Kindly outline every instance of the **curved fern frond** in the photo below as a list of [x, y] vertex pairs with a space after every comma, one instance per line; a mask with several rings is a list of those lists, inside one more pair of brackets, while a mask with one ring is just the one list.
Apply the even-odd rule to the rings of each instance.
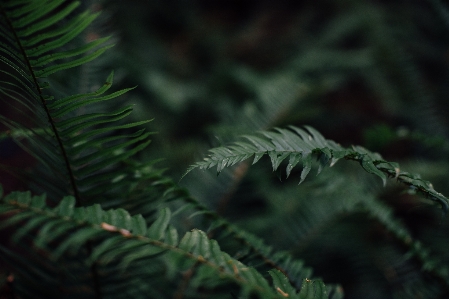
[[175, 265], [177, 271], [183, 271], [195, 264], [199, 266], [194, 278], [203, 286], [208, 285], [214, 290], [221, 285], [229, 285], [230, 282], [239, 286], [241, 298], [249, 298], [254, 295], [260, 298], [284, 298], [286, 293], [293, 298], [312, 298], [323, 299], [328, 298], [326, 289], [321, 281], [304, 280], [300, 294], [293, 288], [284, 274], [278, 271], [271, 271], [274, 289], [266, 279], [252, 267], [248, 267], [221, 250], [217, 242], [208, 238], [204, 232], [197, 230], [188, 231], [179, 242], [176, 229], [170, 225], [171, 214], [169, 209], [164, 209], [149, 228], [141, 215], [132, 216], [123, 209], [105, 211], [98, 205], [76, 208], [74, 197], [67, 197], [61, 200], [59, 205], [50, 209], [45, 202], [45, 196], [32, 197], [30, 193], [20, 193], [16, 192], [1, 199], [0, 213], [9, 215], [3, 226], [10, 226], [19, 223], [24, 223], [14, 236], [17, 242], [24, 236], [39, 229], [33, 240], [34, 245], [46, 252], [52, 260], [57, 260], [64, 256], [75, 256], [80, 253], [80, 248], [87, 243], [94, 244], [85, 267], [90, 267], [94, 262], [98, 270], [104, 289], [99, 292], [111, 296], [108, 288], [113, 282], [115, 290], [122, 288], [135, 288], [130, 282], [143, 283], [139, 280], [123, 280], [121, 284], [115, 281], [108, 283], [107, 277], [112, 268], [122, 270], [123, 275], [156, 275], [150, 265], [162, 262], [166, 259], [170, 262], [164, 272]]
[[[307, 279], [313, 279], [313, 270], [305, 265], [304, 261], [294, 258], [288, 251], [279, 251], [270, 246], [262, 239], [234, 225], [224, 218], [206, 207], [189, 194], [188, 191], [180, 187], [168, 178], [159, 177], [154, 183], [163, 186], [166, 191], [164, 197], [166, 201], [182, 201], [185, 209], [187, 204], [193, 211], [189, 218], [200, 215], [204, 216], [204, 224], [208, 229], [208, 235], [212, 235], [221, 244], [232, 244], [237, 243], [238, 251], [233, 256], [244, 263], [253, 265], [260, 272], [267, 271], [270, 269], [275, 269], [283, 273], [291, 284], [297, 289], [301, 288], [301, 282]], [[337, 285], [327, 285], [330, 298], [334, 299], [341, 298], [343, 291], [341, 287]]]
[[[26, 1], [3, 1], [0, 5], [0, 62], [3, 81], [0, 81], [0, 93], [4, 101], [22, 114], [17, 121], [0, 115], [0, 120], [13, 132], [28, 132], [19, 136], [10, 134], [16, 141], [31, 152], [52, 174], [41, 181], [53, 181], [55, 186], [59, 186], [59, 192], [48, 194], [53, 199], [69, 193], [74, 195], [78, 205], [88, 204], [99, 194], [104, 202], [108, 195], [114, 199], [115, 191], [106, 187], [113, 180], [124, 175], [129, 177], [134, 170], [122, 166], [126, 160], [147, 146], [149, 133], [142, 130], [130, 134], [129, 130], [149, 121], [145, 121], [123, 124], [124, 118], [130, 114], [133, 109], [129, 106], [105, 113], [93, 113], [93, 107], [104, 101], [109, 101], [131, 90], [130, 88], [108, 93], [113, 81], [113, 72], [108, 76], [103, 86], [92, 92], [62, 97], [53, 95], [49, 88], [49, 84], [41, 79], [90, 62], [113, 45], [107, 43], [109, 38], [100, 38], [87, 43], [76, 42], [80, 35], [93, 21], [99, 14], [88, 11], [77, 13], [80, 1], [68, 2], [61, 0], [50, 1], [28, 0]], [[96, 180], [99, 176], [107, 180]]]
[[288, 158], [288, 163], [286, 167], [286, 175], [289, 176], [293, 168], [301, 162], [303, 166], [299, 183], [303, 182], [311, 170], [314, 157], [318, 159], [319, 165], [318, 173], [325, 167], [333, 165], [342, 158], [359, 162], [364, 170], [381, 178], [385, 186], [387, 177], [394, 177], [398, 181], [423, 194], [428, 198], [440, 204], [445, 214], [449, 207], [448, 199], [443, 195], [435, 190], [430, 182], [423, 180], [417, 175], [402, 171], [397, 163], [385, 161], [378, 153], [373, 153], [359, 146], [355, 146], [351, 149], [345, 148], [331, 140], [327, 140], [316, 130], [307, 126], [305, 130], [290, 125], [289, 129], [276, 128], [275, 131], [263, 131], [256, 135], [245, 135], [247, 141], [237, 142], [233, 145], [211, 149], [211, 154], [203, 161], [193, 164], [184, 175], [196, 168], [208, 169], [216, 166], [218, 174], [226, 167], [232, 166], [254, 156], [252, 165], [256, 163], [266, 154], [270, 157], [273, 171], [277, 170], [281, 163]]
[[414, 239], [412, 235], [404, 225], [393, 216], [393, 210], [387, 206], [378, 201], [367, 198], [363, 203], [363, 208], [370, 216], [374, 218], [387, 228], [391, 232], [394, 234], [397, 239], [401, 241], [408, 250], [407, 256], [408, 258], [413, 257], [417, 259], [422, 265], [422, 270], [427, 272], [438, 278], [438, 281], [441, 282], [447, 286], [449, 286], [449, 269], [444, 262], [440, 261], [437, 257], [431, 254], [430, 250], [423, 245], [419, 240]]
[[[403, 265], [419, 265], [413, 271], [424, 274], [430, 277], [444, 288], [449, 287], [449, 270], [444, 262], [444, 256], [428, 248], [429, 244], [424, 245], [410, 230], [395, 214], [393, 209], [366, 189], [362, 179], [348, 185], [348, 178], [340, 177], [329, 184], [328, 179], [332, 175], [328, 173], [316, 181], [322, 182], [318, 185], [312, 184], [307, 185], [301, 193], [307, 195], [298, 195], [294, 186], [290, 186], [287, 192], [276, 192], [278, 198], [273, 205], [285, 206], [289, 208], [281, 208], [274, 218], [278, 220], [273, 223], [267, 222], [266, 226], [283, 228], [283, 235], [279, 234], [278, 246], [292, 248], [298, 253], [308, 251], [313, 253], [310, 248], [314, 242], [323, 242], [331, 248], [336, 245], [330, 240], [332, 236], [329, 232], [331, 227], [338, 227], [337, 223], [349, 218], [348, 215], [361, 215], [356, 222], [359, 227], [363, 225], [363, 221], [369, 222], [373, 219], [384, 227], [389, 236], [395, 236], [395, 246], [399, 245]], [[352, 244], [340, 249], [342, 253], [352, 256], [358, 254], [357, 246], [351, 247]], [[354, 237], [347, 230], [344, 234], [338, 233], [334, 237], [337, 244], [347, 244], [340, 239], [346, 236]], [[297, 207], [291, 206], [294, 201]], [[327, 190], [326, 185], [332, 187]], [[363, 250], [360, 254], [367, 254]], [[370, 259], [366, 255], [363, 259]], [[264, 191], [268, 192], [269, 186]], [[269, 197], [275, 197], [271, 193]], [[363, 229], [362, 234], [367, 233]]]

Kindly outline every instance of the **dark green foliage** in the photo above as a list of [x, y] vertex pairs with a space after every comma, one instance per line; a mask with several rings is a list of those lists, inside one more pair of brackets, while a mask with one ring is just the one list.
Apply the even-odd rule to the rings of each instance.
[[[0, 297], [23, 298], [292, 298], [304, 299], [379, 298], [445, 298], [449, 292], [449, 275], [447, 245], [447, 217], [441, 218], [437, 210], [448, 211], [448, 200], [416, 172], [446, 191], [447, 170], [447, 125], [438, 108], [446, 90], [436, 85], [429, 92], [418, 67], [424, 58], [415, 60], [403, 50], [419, 49], [405, 43], [397, 36], [419, 36], [430, 61], [448, 49], [444, 42], [434, 42], [416, 26], [403, 26], [409, 15], [423, 11], [417, 22], [439, 36], [447, 24], [447, 7], [438, 1], [411, 4], [408, 12], [399, 21], [393, 5], [367, 1], [315, 2], [299, 1], [291, 10], [287, 6], [268, 11], [266, 4], [234, 3], [239, 12], [230, 19], [219, 3], [148, 2], [116, 1], [99, 2], [54, 0], [12, 0], [0, 2], [0, 185]], [[339, 100], [339, 91], [355, 82], [389, 105], [391, 116], [414, 128], [411, 134], [405, 129], [394, 130], [389, 122], [368, 128], [358, 114], [339, 110], [347, 102]], [[405, 154], [383, 156], [361, 146], [346, 147], [326, 138], [312, 126], [296, 127], [308, 122], [336, 140], [358, 144], [361, 136], [379, 152], [399, 142], [411, 142]], [[227, 146], [213, 146], [208, 157], [194, 164], [190, 154], [204, 149], [205, 136], [212, 134], [220, 144], [228, 144], [241, 134], [244, 139]], [[29, 155], [17, 169], [5, 158], [10, 151]], [[154, 147], [149, 147], [148, 117], [159, 132]], [[120, 27], [119, 38], [103, 37], [104, 24]], [[279, 181], [259, 161], [268, 159]], [[232, 30], [223, 29], [219, 22], [238, 22]], [[192, 170], [216, 168], [220, 176]], [[329, 101], [341, 113], [328, 114]], [[188, 164], [187, 174], [179, 184], [175, 182]], [[22, 184], [9, 184], [10, 175], [21, 179]], [[255, 55], [244, 51], [252, 47], [259, 49]], [[322, 14], [324, 6], [336, 15]], [[409, 162], [422, 159], [424, 167]], [[439, 67], [443, 78], [449, 79], [449, 75]], [[106, 51], [117, 41], [120, 47]], [[439, 207], [422, 208], [434, 202]], [[355, 97], [346, 89], [343, 96]], [[434, 150], [428, 159], [426, 148]], [[319, 176], [310, 176], [315, 167]], [[342, 134], [345, 122], [348, 135]]]
[[[84, 266], [87, 272], [94, 263], [99, 272], [111, 273], [119, 270], [116, 279], [123, 281], [113, 287], [120, 289], [148, 288], [151, 286], [141, 286], [142, 281], [130, 275], [149, 277], [163, 274], [148, 266], [154, 264], [168, 264], [163, 268], [174, 268], [184, 272], [195, 265], [197, 272], [195, 279], [198, 286], [206, 286], [214, 281], [210, 276], [219, 276], [211, 286], [216, 287], [222, 284], [226, 285], [230, 281], [241, 286], [242, 297], [254, 293], [260, 298], [276, 298], [276, 291], [273, 291], [261, 274], [254, 269], [246, 266], [220, 250], [218, 243], [209, 239], [203, 231], [195, 230], [186, 233], [179, 241], [177, 231], [169, 223], [171, 218], [169, 209], [163, 209], [155, 222], [149, 228], [141, 215], [131, 216], [123, 209], [103, 211], [99, 205], [75, 208], [75, 198], [66, 196], [55, 208], [48, 208], [45, 204], [45, 197], [31, 197], [30, 193], [12, 193], [2, 199], [0, 209], [1, 213], [12, 213], [3, 224], [3, 228], [23, 223], [13, 237], [16, 243], [29, 232], [39, 228], [39, 232], [33, 241], [37, 247], [46, 250], [51, 249], [49, 260], [59, 261], [63, 255], [79, 255], [81, 248], [87, 244], [93, 244], [83, 263], [78, 266]], [[316, 282], [319, 290], [308, 286], [311, 282], [307, 280], [298, 298], [327, 298], [323, 283]], [[296, 296], [296, 292], [282, 272], [272, 272], [275, 290], [286, 289], [289, 294]], [[129, 296], [129, 294], [106, 294], [105, 296], [116, 298]], [[85, 288], [81, 284], [78, 288]], [[310, 297], [310, 293], [317, 294]], [[65, 271], [70, 269], [59, 269]]]
[[[45, 179], [58, 180], [53, 184], [60, 187], [60, 195], [70, 193], [74, 195], [79, 205], [88, 203], [90, 198], [102, 193], [115, 191], [107, 182], [124, 175], [123, 169], [118, 164], [144, 148], [150, 142], [146, 140], [149, 134], [141, 130], [131, 135], [125, 135], [122, 131], [144, 124], [146, 121], [123, 124], [109, 125], [121, 120], [131, 113], [131, 107], [127, 106], [108, 113], [90, 113], [90, 107], [99, 102], [111, 100], [127, 92], [130, 88], [106, 94], [112, 85], [113, 73], [109, 75], [102, 87], [92, 92], [57, 98], [47, 93], [48, 83], [40, 79], [52, 74], [87, 63], [100, 55], [112, 45], [105, 45], [107, 38], [99, 39], [66, 51], [67, 43], [76, 38], [98, 15], [87, 11], [70, 18], [66, 16], [74, 11], [80, 2], [67, 4], [62, 1], [45, 2], [36, 6], [36, 1], [20, 3], [10, 1], [4, 3], [1, 9], [3, 40], [1, 62], [12, 69], [3, 68], [4, 78], [2, 82], [1, 91], [8, 104], [22, 110], [27, 116], [34, 115], [32, 124], [24, 125], [13, 120], [2, 118], [2, 122], [13, 132], [29, 132], [26, 146], [53, 177]], [[58, 27], [53, 24], [67, 17], [67, 22]], [[139, 144], [131, 149], [132, 144]], [[91, 179], [93, 174], [97, 179]]]
[[333, 166], [339, 159], [358, 161], [365, 171], [380, 176], [385, 186], [387, 176], [391, 176], [423, 194], [430, 199], [439, 203], [446, 214], [449, 204], [448, 199], [438, 192], [434, 190], [432, 184], [419, 178], [420, 176], [401, 171], [397, 163], [385, 161], [379, 154], [370, 152], [362, 147], [356, 146], [351, 149], [345, 149], [331, 140], [326, 140], [321, 134], [311, 127], [307, 127], [308, 132], [296, 127], [290, 127], [290, 130], [284, 129], [276, 129], [276, 132], [261, 132], [259, 136], [244, 136], [250, 141], [237, 143], [233, 146], [211, 149], [210, 156], [190, 167], [188, 173], [195, 168], [206, 169], [217, 166], [217, 172], [221, 172], [226, 167], [232, 166], [254, 156], [253, 164], [259, 161], [263, 155], [268, 154], [272, 163], [273, 171], [277, 170], [281, 163], [288, 158], [288, 163], [286, 167], [286, 173], [287, 179], [295, 166], [300, 162], [303, 166], [300, 184], [304, 180], [312, 168], [312, 156], [317, 156], [319, 163], [318, 173], [329, 164]]

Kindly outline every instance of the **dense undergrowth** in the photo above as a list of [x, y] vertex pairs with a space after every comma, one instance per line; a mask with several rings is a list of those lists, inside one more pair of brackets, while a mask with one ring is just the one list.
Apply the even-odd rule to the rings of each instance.
[[300, 1], [292, 3], [265, 1], [116, 1], [13, 0], [0, 2], [0, 276], [1, 298], [446, 298], [449, 294], [447, 197], [448, 142], [447, 104], [449, 10], [441, 1]]

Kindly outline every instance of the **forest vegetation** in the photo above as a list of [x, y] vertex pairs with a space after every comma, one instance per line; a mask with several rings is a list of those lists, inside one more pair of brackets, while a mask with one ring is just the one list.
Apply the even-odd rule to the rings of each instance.
[[375, 1], [371, 0], [315, 1], [184, 1], [174, 0], [138, 1], [3, 0], [0, 5], [0, 298], [256, 298], [341, 299], [449, 298], [448, 208], [449, 122], [447, 99], [449, 92], [449, 5], [444, 1]]

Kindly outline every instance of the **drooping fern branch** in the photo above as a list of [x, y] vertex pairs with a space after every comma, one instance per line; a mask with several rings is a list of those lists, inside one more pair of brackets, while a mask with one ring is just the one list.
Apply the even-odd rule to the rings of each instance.
[[[313, 270], [309, 267], [306, 267], [304, 261], [293, 258], [290, 253], [278, 251], [264, 241], [260, 238], [231, 223], [227, 220], [202, 204], [195, 198], [191, 196], [187, 190], [179, 186], [170, 178], [150, 170], [141, 170], [140, 175], [145, 179], [142, 183], [146, 186], [144, 190], [139, 190], [139, 193], [146, 194], [148, 200], [139, 200], [127, 209], [133, 212], [151, 210], [148, 206], [156, 204], [161, 205], [174, 202], [178, 203], [189, 219], [196, 218], [203, 216], [203, 220], [198, 223], [203, 227], [207, 227], [208, 236], [212, 236], [221, 244], [227, 245], [231, 243], [237, 244], [238, 251], [234, 254], [229, 253], [235, 258], [246, 263], [253, 265], [260, 272], [267, 271], [271, 269], [275, 269], [282, 272], [287, 278], [297, 289], [301, 288], [300, 282], [305, 279], [314, 279], [312, 275]], [[330, 293], [334, 294], [332, 298], [339, 298], [342, 294], [342, 290], [338, 286], [326, 285]], [[163, 193], [163, 196], [153, 198], [154, 194], [160, 194]]]
[[[355, 146], [351, 149], [346, 149], [330, 140], [326, 140], [320, 133], [310, 127], [306, 127], [308, 131], [293, 127], [287, 129], [278, 129], [269, 132], [265, 131], [253, 136], [244, 136], [248, 141], [238, 142], [228, 147], [214, 148], [206, 159], [191, 166], [186, 174], [196, 168], [207, 169], [216, 166], [218, 174], [224, 167], [228, 167], [254, 156], [253, 164], [259, 161], [263, 155], [267, 154], [270, 158], [273, 167], [273, 171], [277, 170], [284, 160], [288, 161], [286, 168], [287, 178], [291, 173], [292, 169], [302, 161], [303, 166], [300, 183], [305, 179], [312, 167], [313, 158], [317, 157], [319, 164], [319, 173], [323, 167], [334, 165], [341, 158], [359, 162], [366, 171], [381, 177], [385, 185], [387, 176], [393, 177], [441, 205], [445, 214], [448, 206], [447, 198], [433, 189], [432, 185], [418, 176], [400, 170], [397, 163], [387, 162], [378, 154], [370, 152], [364, 148]], [[403, 224], [392, 216], [392, 210], [379, 201], [368, 196], [362, 200], [350, 203], [349, 211], [366, 213], [381, 223], [387, 230], [393, 234], [406, 250], [409, 257], [414, 257], [422, 266], [422, 270], [428, 272], [447, 288], [449, 284], [449, 270], [419, 241], [414, 239]], [[307, 209], [307, 204], [301, 206], [304, 213], [294, 216], [314, 223], [322, 223], [323, 214], [313, 221], [309, 218], [317, 212], [319, 216], [319, 207], [314, 203]], [[335, 210], [337, 215], [339, 210], [348, 211], [348, 207], [343, 206]]]
[[[314, 184], [301, 188], [303, 196], [294, 191], [298, 187], [290, 186], [290, 192], [278, 192], [279, 200], [275, 202], [280, 206], [282, 202], [296, 212], [290, 214], [283, 209], [279, 210], [285, 215], [278, 225], [286, 228], [287, 232], [278, 238], [286, 238], [284, 245], [298, 252], [305, 250], [317, 239], [326, 240], [324, 236], [336, 222], [343, 221], [349, 215], [364, 215], [361, 219], [368, 221], [374, 220], [383, 226], [384, 230], [388, 232], [388, 236], [394, 236], [395, 240], [394, 244], [398, 246], [403, 253], [402, 264], [419, 264], [416, 271], [431, 276], [433, 281], [437, 282], [446, 290], [449, 286], [449, 270], [444, 262], [444, 258], [432, 250], [425, 242], [421, 242], [417, 236], [395, 215], [394, 209], [380, 199], [374, 187], [369, 192], [362, 180], [357, 180], [354, 184], [347, 184], [355, 179], [342, 176], [337, 179], [334, 175], [329, 173], [319, 179], [321, 188], [319, 188]], [[296, 210], [291, 207], [291, 201], [295, 201], [300, 208]], [[325, 183], [332, 186], [332, 192], [326, 191]], [[351, 252], [351, 246], [347, 246], [348, 256], [358, 251]], [[326, 182], [331, 178], [335, 179], [330, 183]], [[329, 241], [329, 247], [333, 246], [331, 241]], [[273, 225], [268, 222], [268, 226]]]
[[292, 283], [296, 282], [301, 278], [311, 278], [312, 270], [304, 265], [303, 261], [294, 259], [288, 252], [277, 252], [270, 246], [260, 238], [241, 229], [207, 208], [192, 197], [187, 192], [170, 181], [164, 183], [171, 185], [167, 189], [166, 198], [171, 201], [178, 200], [191, 207], [194, 212], [190, 216], [203, 215], [208, 219], [208, 234], [212, 234], [220, 242], [226, 243], [231, 240], [236, 241], [241, 244], [239, 252], [235, 258], [244, 259], [252, 264], [261, 265], [281, 271]]
[[301, 162], [303, 167], [300, 177], [300, 183], [304, 181], [312, 168], [313, 157], [317, 158], [319, 163], [318, 173], [325, 167], [333, 165], [342, 158], [359, 162], [364, 170], [381, 178], [385, 186], [387, 177], [394, 177], [398, 181], [423, 194], [428, 198], [440, 204], [445, 214], [449, 206], [448, 200], [445, 196], [435, 190], [430, 182], [423, 180], [417, 175], [402, 171], [397, 163], [385, 161], [378, 153], [373, 153], [360, 146], [353, 146], [352, 149], [345, 148], [333, 141], [326, 139], [316, 130], [307, 126], [307, 131], [290, 125], [289, 129], [283, 129], [277, 128], [273, 131], [263, 131], [256, 135], [245, 135], [246, 141], [241, 141], [227, 147], [219, 147], [210, 150], [211, 154], [203, 161], [193, 164], [184, 175], [196, 168], [208, 169], [216, 166], [218, 174], [226, 167], [232, 166], [253, 156], [253, 164], [257, 163], [265, 154], [269, 155], [274, 172], [278, 169], [282, 162], [288, 158], [288, 163], [286, 167], [286, 176], [288, 177], [295, 166]]
[[[22, 227], [15, 236], [17, 240], [28, 233], [40, 228], [33, 240], [34, 245], [45, 250], [52, 248], [50, 255], [51, 259], [58, 260], [64, 255], [77, 254], [81, 246], [89, 242], [94, 244], [92, 252], [87, 255], [85, 268], [95, 262], [100, 272], [106, 276], [100, 277], [105, 287], [112, 282], [106, 275], [120, 268], [121, 273], [115, 273], [114, 286], [115, 293], [109, 293], [108, 287], [103, 290], [103, 296], [118, 298], [117, 290], [133, 289], [139, 287], [145, 289], [151, 285], [138, 286], [131, 283], [143, 283], [138, 279], [129, 279], [134, 275], [148, 277], [159, 275], [151, 265], [165, 262], [167, 270], [175, 265], [178, 270], [186, 269], [194, 264], [200, 265], [194, 279], [204, 287], [208, 285], [215, 288], [219, 285], [227, 285], [231, 282], [239, 286], [241, 298], [249, 298], [253, 295], [263, 298], [327, 298], [327, 291], [322, 282], [304, 279], [300, 294], [290, 284], [287, 278], [279, 271], [275, 270], [269, 271], [273, 281], [274, 291], [266, 279], [253, 268], [248, 267], [221, 250], [216, 241], [208, 239], [205, 233], [199, 230], [194, 230], [185, 234], [179, 241], [176, 229], [169, 224], [171, 214], [169, 209], [163, 209], [155, 222], [149, 228], [141, 215], [131, 216], [123, 209], [105, 211], [98, 205], [76, 208], [74, 197], [65, 197], [57, 207], [49, 208], [45, 202], [45, 196], [33, 197], [28, 193], [13, 193], [1, 198], [0, 213], [10, 215], [3, 224], [3, 228], [22, 222]], [[120, 278], [124, 274], [126, 279]]]

